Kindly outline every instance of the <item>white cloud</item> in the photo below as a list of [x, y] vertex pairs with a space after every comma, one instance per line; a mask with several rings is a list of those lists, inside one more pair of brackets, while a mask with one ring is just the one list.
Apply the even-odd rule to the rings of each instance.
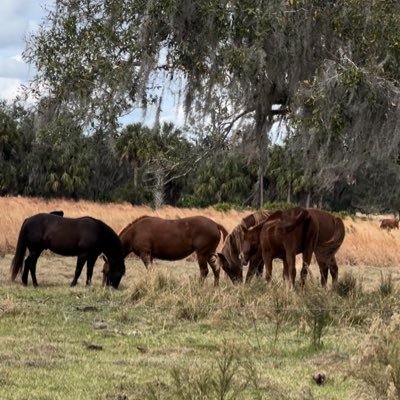
[[14, 99], [19, 93], [21, 89], [21, 86], [22, 82], [20, 79], [0, 77], [0, 95], [1, 99], [6, 99], [4, 100], [10, 101]]
[[28, 80], [31, 76], [32, 68], [27, 64], [23, 62], [20, 55], [15, 55], [13, 56], [2, 56], [0, 59], [0, 77], [7, 78], [17, 78], [23, 80]]
[[24, 62], [21, 55], [25, 47], [25, 38], [37, 29], [41, 20], [45, 15], [44, 4], [50, 5], [53, 0], [1, 0], [0, 11], [0, 99], [12, 100], [19, 92], [21, 88], [21, 84], [25, 84], [34, 76], [34, 68]]

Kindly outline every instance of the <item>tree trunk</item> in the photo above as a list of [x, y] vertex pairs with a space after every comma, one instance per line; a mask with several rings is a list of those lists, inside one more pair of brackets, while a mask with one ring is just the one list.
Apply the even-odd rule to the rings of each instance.
[[262, 208], [264, 204], [264, 180], [268, 159], [269, 134], [272, 125], [268, 120], [263, 127], [256, 131], [257, 139], [257, 146], [259, 154], [258, 180], [257, 184], [258, 188], [258, 204], [259, 208]]
[[153, 196], [154, 206], [156, 209], [161, 207], [164, 203], [164, 183], [165, 179], [164, 170], [161, 166], [156, 169], [155, 176], [155, 184], [153, 190]]
[[132, 162], [133, 174], [133, 185], [134, 189], [137, 189], [138, 185], [139, 172], [139, 168], [137, 160], [136, 159]]
[[290, 178], [288, 183], [287, 198], [287, 203], [291, 203], [292, 199], [292, 182]]
[[306, 203], [306, 208], [310, 208], [311, 202], [311, 189], [309, 189], [307, 194]]

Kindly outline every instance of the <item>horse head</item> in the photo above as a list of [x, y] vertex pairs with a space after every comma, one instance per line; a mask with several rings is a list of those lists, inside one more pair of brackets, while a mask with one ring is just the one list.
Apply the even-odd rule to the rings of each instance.
[[102, 273], [103, 271], [103, 286], [111, 286], [116, 289], [117, 289], [123, 276], [125, 272], [125, 266], [124, 259], [108, 259], [103, 254], [104, 263]]
[[216, 262], [220, 269], [221, 267], [234, 284], [243, 282], [242, 266], [234, 263], [229, 263], [227, 259], [223, 253], [217, 253], [216, 256]]
[[258, 252], [260, 237], [260, 233], [265, 221], [262, 222], [248, 229], [248, 228], [242, 226], [243, 233], [243, 237], [241, 245], [241, 250], [239, 256], [240, 261], [242, 266], [247, 265], [251, 256]]

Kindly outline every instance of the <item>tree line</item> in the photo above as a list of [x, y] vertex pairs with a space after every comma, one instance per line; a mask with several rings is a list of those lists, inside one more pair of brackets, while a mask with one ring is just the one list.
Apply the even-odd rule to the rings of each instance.
[[[315, 205], [335, 210], [390, 211], [399, 210], [400, 96], [400, 3], [396, 1], [355, 0], [150, 0], [58, 0], [35, 33], [28, 37], [23, 58], [35, 67], [36, 75], [24, 93], [36, 100], [34, 109], [28, 110], [21, 105], [3, 106], [2, 173], [1, 192], [105, 200], [126, 200], [136, 204], [199, 206], [221, 203], [262, 207], [271, 201]], [[121, 116], [135, 109], [155, 106], [158, 117], [167, 92], [174, 92], [175, 99], [184, 108], [188, 129], [156, 122], [153, 128], [138, 125], [118, 127]], [[286, 128], [279, 140], [273, 139], [274, 126], [279, 120]]]
[[[74, 122], [74, 118], [66, 112], [50, 119], [44, 124], [45, 113], [38, 114], [37, 109], [27, 109], [17, 103], [9, 104], [2, 102], [0, 106], [0, 195], [17, 195], [82, 199], [97, 201], [125, 201], [134, 204], [145, 204], [158, 207], [164, 204], [180, 207], [205, 207], [218, 204], [222, 209], [233, 207], [258, 207], [259, 189], [258, 180], [259, 160], [255, 152], [257, 141], [245, 126], [233, 135], [228, 136], [209, 127], [203, 127], [200, 132], [178, 127], [171, 123], [166, 123], [150, 128], [139, 123], [128, 125], [111, 133], [99, 131], [89, 134]], [[287, 134], [267, 148], [264, 182], [265, 207], [274, 202], [324, 207], [332, 210], [365, 211], [369, 212], [398, 210], [400, 202], [400, 168], [398, 159], [392, 158], [371, 160], [360, 168], [356, 174], [331, 176], [331, 170], [307, 174], [313, 159], [308, 157], [308, 150], [298, 147], [296, 135]], [[328, 187], [323, 179], [331, 181]]]

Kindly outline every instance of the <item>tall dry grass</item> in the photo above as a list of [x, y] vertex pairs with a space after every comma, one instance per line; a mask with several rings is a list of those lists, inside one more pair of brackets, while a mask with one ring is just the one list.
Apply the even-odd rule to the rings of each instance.
[[[249, 211], [241, 211], [231, 210], [227, 212], [220, 212], [211, 208], [203, 209], [180, 209], [167, 206], [157, 210], [144, 206], [133, 206], [129, 204], [97, 203], [86, 201], [73, 201], [61, 199], [46, 200], [38, 198], [17, 197], [0, 197], [0, 253], [13, 253], [16, 244], [19, 231], [24, 219], [37, 213], [58, 210], [63, 210], [66, 216], [77, 217], [88, 215], [102, 220], [111, 226], [117, 232], [133, 220], [143, 215], [158, 216], [171, 219], [197, 215], [204, 215], [224, 225], [227, 230], [231, 231]], [[345, 240], [337, 255], [339, 265], [363, 265], [387, 267], [400, 265], [400, 230], [395, 230], [388, 232], [379, 228], [379, 219], [372, 217], [367, 218], [345, 219], [346, 233]]]

